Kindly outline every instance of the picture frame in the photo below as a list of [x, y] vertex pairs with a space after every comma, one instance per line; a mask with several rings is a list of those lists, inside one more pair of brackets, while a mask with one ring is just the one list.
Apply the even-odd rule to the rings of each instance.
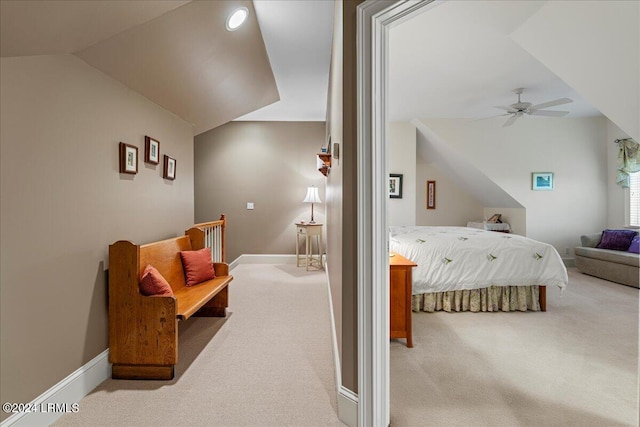
[[119, 172], [129, 174], [137, 174], [138, 170], [138, 147], [120, 141], [119, 146]]
[[397, 198], [401, 199], [403, 192], [403, 174], [390, 174], [389, 179], [389, 198]]
[[552, 191], [554, 188], [554, 172], [532, 172], [532, 190], [537, 191]]
[[426, 183], [426, 209], [436, 209], [436, 181], [434, 180], [428, 180]]
[[145, 162], [156, 165], [159, 164], [160, 154], [160, 142], [152, 137], [145, 136]]
[[176, 167], [177, 163], [176, 159], [173, 158], [167, 155], [164, 155], [164, 167], [163, 178], [166, 179], [171, 180], [175, 180], [176, 174]]

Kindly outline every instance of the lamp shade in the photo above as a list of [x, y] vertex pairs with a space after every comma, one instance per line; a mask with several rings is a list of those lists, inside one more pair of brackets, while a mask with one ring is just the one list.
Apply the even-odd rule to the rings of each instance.
[[308, 203], [321, 203], [318, 192], [318, 188], [314, 186], [309, 186], [311, 187], [308, 187], [306, 196], [303, 202]]

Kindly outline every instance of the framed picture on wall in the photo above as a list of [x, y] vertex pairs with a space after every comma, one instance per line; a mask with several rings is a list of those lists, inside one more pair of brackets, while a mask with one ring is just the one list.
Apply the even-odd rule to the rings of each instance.
[[551, 172], [532, 172], [532, 189], [537, 191], [541, 190], [545, 190], [549, 191], [554, 189], [554, 174]]
[[402, 198], [402, 194], [403, 176], [402, 174], [390, 174], [389, 183], [389, 198]]
[[428, 180], [426, 186], [426, 209], [436, 209], [436, 181], [434, 180]]
[[176, 159], [166, 155], [164, 155], [164, 169], [163, 178], [171, 180], [174, 180], [176, 176]]
[[120, 173], [137, 174], [138, 170], [138, 148], [132, 145], [121, 142], [119, 144], [119, 169]]
[[157, 165], [159, 163], [160, 149], [160, 145], [159, 141], [148, 136], [145, 136], [145, 162], [148, 163]]

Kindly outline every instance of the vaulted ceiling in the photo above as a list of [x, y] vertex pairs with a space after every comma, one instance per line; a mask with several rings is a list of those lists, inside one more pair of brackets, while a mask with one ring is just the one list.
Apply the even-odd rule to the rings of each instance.
[[[4, 1], [0, 3], [0, 27], [1, 53], [2, 57], [51, 54], [75, 54], [91, 65], [194, 125], [195, 135], [278, 101], [278, 90], [252, 1], [233, 0], [225, 1]], [[228, 15], [242, 5], [250, 11], [247, 22], [235, 32], [227, 31], [225, 25]]]
[[[123, 1], [107, 0], [1, 0], [0, 5], [0, 53], [3, 57], [50, 54], [73, 54], [194, 125], [194, 133], [198, 134], [232, 120], [325, 120], [334, 3], [327, 0]], [[566, 117], [591, 116], [601, 114], [572, 88], [520, 47], [511, 36], [548, 2], [538, 0], [496, 1], [437, 1], [429, 11], [392, 28], [390, 43], [390, 115], [392, 120], [443, 117], [478, 118], [501, 114], [495, 107], [517, 102], [512, 89], [524, 87], [523, 101], [538, 103], [562, 97], [572, 98], [574, 102], [558, 108], [572, 112]], [[243, 5], [250, 10], [248, 22], [237, 31], [227, 32], [224, 25], [228, 12]]]

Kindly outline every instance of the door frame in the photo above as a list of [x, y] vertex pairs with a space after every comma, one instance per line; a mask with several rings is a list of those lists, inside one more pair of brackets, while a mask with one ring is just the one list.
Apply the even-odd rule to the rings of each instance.
[[358, 348], [358, 426], [367, 427], [388, 426], [390, 422], [389, 373], [389, 301], [388, 222], [387, 218], [388, 204], [388, 128], [388, 41], [390, 28], [431, 6], [434, 0], [402, 0], [398, 1], [368, 0], [357, 7], [357, 112], [358, 116], [357, 165], [357, 256]]

